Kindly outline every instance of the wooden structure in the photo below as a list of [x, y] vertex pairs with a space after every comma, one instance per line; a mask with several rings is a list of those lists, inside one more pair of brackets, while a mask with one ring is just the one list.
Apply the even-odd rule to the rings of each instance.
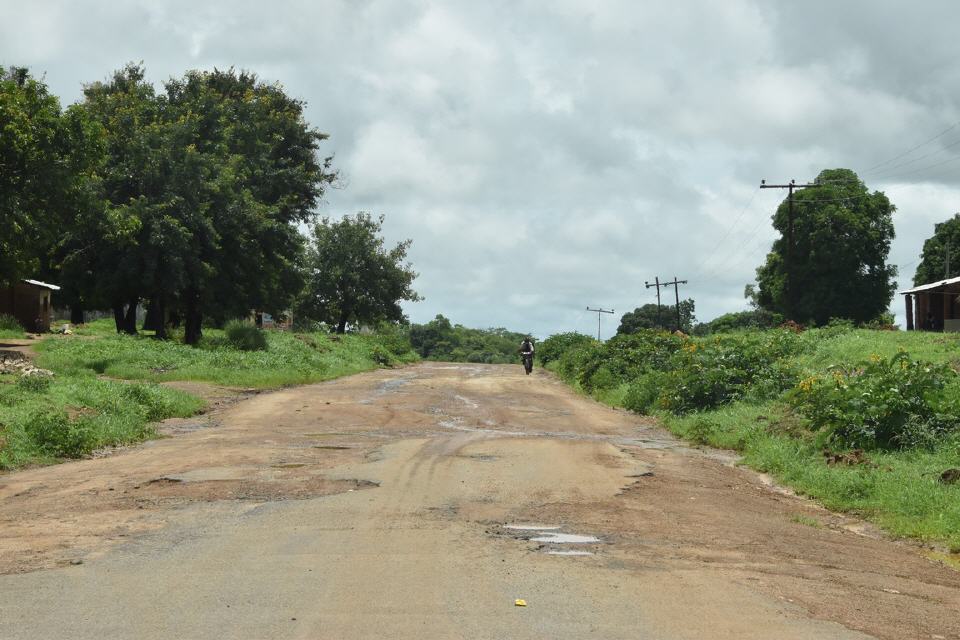
[[0, 284], [0, 314], [6, 314], [14, 316], [26, 330], [40, 333], [49, 331], [52, 318], [52, 311], [51, 296], [53, 292], [59, 291], [61, 287], [34, 280], [23, 280], [5, 287]]
[[960, 332], [960, 276], [919, 286], [900, 292], [905, 298], [907, 330]]

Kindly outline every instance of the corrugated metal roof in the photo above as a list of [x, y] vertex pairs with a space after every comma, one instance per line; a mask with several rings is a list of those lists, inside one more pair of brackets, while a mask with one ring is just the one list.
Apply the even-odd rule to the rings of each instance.
[[956, 277], [947, 279], [936, 282], [923, 285], [899, 292], [901, 294], [910, 294], [935, 289], [944, 286], [952, 284], [960, 283], [960, 277]]
[[60, 287], [59, 286], [46, 283], [40, 281], [25, 279], [21, 282], [35, 286], [48, 289], [54, 291], [59, 291]]

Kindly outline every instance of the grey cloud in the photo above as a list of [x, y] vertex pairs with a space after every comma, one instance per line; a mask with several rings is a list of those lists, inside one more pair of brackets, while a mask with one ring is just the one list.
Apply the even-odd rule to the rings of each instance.
[[[812, 2], [803, 7], [747, 0], [724, 2], [408, 2], [328, 0], [321, 2], [19, 2], [0, 0], [0, 63], [28, 65], [43, 74], [66, 103], [79, 98], [81, 83], [100, 79], [129, 60], [144, 60], [155, 82], [192, 68], [237, 66], [283, 83], [290, 93], [307, 101], [309, 121], [332, 136], [324, 146], [344, 175], [345, 188], [329, 192], [322, 214], [335, 215], [362, 210], [385, 214], [388, 239], [414, 238], [410, 256], [421, 276], [416, 286], [428, 299], [407, 309], [419, 322], [441, 312], [463, 324], [507, 326], [543, 334], [574, 328], [592, 332], [596, 323], [582, 307], [599, 304], [625, 311], [654, 299], [642, 282], [657, 276], [689, 278], [682, 295], [693, 295], [702, 319], [744, 307], [742, 291], [771, 244], [770, 216], [784, 194], [755, 190], [760, 179], [805, 181], [829, 166], [866, 170], [959, 121], [960, 47], [952, 32], [960, 11], [947, 1], [908, 7], [892, 2]], [[909, 266], [933, 225], [958, 209], [960, 153], [960, 127], [922, 149], [936, 154], [907, 166], [895, 161], [864, 175], [869, 187], [886, 190], [899, 208], [892, 260]]]

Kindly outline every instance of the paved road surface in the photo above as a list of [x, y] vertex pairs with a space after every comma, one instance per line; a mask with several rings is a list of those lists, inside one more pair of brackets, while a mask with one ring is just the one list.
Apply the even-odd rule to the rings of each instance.
[[[167, 425], [172, 437], [102, 458], [0, 477], [0, 596], [0, 638], [290, 638], [343, 640], [354, 638], [651, 638], [960, 638], [960, 581], [957, 573], [925, 559], [915, 548], [878, 539], [860, 524], [783, 493], [726, 457], [688, 449], [641, 418], [592, 404], [541, 372], [526, 378], [519, 367], [426, 364], [251, 397], [215, 411], [210, 418]], [[554, 542], [557, 532], [593, 537], [593, 542]], [[799, 515], [822, 523], [819, 528], [800, 523]]]

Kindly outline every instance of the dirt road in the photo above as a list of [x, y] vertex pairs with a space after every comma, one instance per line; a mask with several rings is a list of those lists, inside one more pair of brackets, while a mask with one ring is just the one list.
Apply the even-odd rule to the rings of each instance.
[[206, 417], [165, 424], [170, 437], [100, 458], [0, 476], [0, 638], [304, 638], [605, 638], [960, 638], [960, 574], [921, 555], [918, 548], [881, 539], [853, 520], [834, 515], [773, 487], [726, 456], [688, 449], [643, 419], [589, 402], [541, 372], [525, 377], [519, 367], [422, 364], [228, 402]]

